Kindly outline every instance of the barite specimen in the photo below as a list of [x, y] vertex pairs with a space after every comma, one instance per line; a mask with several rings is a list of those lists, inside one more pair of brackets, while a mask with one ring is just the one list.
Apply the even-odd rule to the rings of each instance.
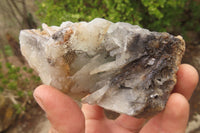
[[163, 110], [170, 94], [176, 82], [176, 73], [185, 50], [185, 43], [181, 36], [176, 37], [166, 33], [152, 32], [146, 29], [140, 28], [139, 26], [121, 22], [115, 23], [100, 18], [96, 18], [90, 22], [85, 22], [73, 23], [68, 21], [62, 23], [60, 27], [56, 26], [49, 27], [45, 24], [42, 25], [43, 30], [36, 29], [28, 30], [22, 30], [20, 33], [20, 42], [22, 54], [26, 57], [31, 67], [35, 69], [39, 74], [44, 84], [50, 85], [63, 90], [73, 97], [81, 97], [83, 103], [96, 104], [106, 109], [125, 114], [137, 117], [149, 117]]

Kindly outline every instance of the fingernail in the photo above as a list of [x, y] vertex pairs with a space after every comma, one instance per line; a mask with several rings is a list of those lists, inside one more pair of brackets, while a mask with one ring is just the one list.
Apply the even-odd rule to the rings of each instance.
[[41, 98], [36, 95], [34, 95], [34, 97], [36, 101], [44, 111], [44, 108], [45, 110], [44, 105]]

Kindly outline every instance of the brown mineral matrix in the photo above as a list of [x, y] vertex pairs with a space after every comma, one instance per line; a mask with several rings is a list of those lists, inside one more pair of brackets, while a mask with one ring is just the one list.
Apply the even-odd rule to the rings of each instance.
[[97, 18], [88, 23], [86, 22], [73, 23], [68, 21], [62, 23], [60, 27], [56, 26], [49, 27], [43, 23], [43, 30], [22, 30], [20, 34], [20, 42], [22, 54], [25, 56], [29, 63], [38, 73], [44, 83], [63, 90], [75, 99], [81, 97], [83, 103], [96, 104], [106, 109], [125, 114], [137, 117], [150, 117], [163, 110], [171, 92], [176, 84], [176, 74], [185, 50], [185, 43], [181, 36], [174, 36], [167, 33], [152, 32], [139, 26], [121, 22], [113, 23], [104, 19]]

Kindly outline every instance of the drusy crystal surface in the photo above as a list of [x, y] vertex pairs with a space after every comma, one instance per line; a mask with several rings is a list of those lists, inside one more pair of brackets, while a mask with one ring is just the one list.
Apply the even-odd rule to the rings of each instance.
[[68, 21], [63, 23], [59, 26], [48, 26], [45, 24], [42, 25], [42, 30], [37, 29], [23, 30], [20, 33], [20, 42], [22, 54], [25, 56], [31, 67], [37, 71], [44, 84], [47, 84], [63, 90], [69, 95], [73, 97], [81, 97], [83, 103], [96, 104], [106, 109], [125, 114], [137, 117], [149, 117], [163, 110], [170, 94], [176, 82], [176, 73], [185, 50], [185, 43], [181, 36], [174, 36], [167, 33], [152, 32], [139, 26], [121, 22], [113, 23], [104, 19], [97, 18], [89, 22], [83, 22], [73, 23]]

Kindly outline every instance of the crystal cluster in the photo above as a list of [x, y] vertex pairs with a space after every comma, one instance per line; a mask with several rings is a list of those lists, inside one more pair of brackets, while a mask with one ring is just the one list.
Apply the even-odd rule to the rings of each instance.
[[163, 110], [170, 94], [176, 82], [176, 73], [185, 50], [185, 43], [181, 36], [175, 36], [165, 33], [152, 32], [139, 26], [121, 22], [113, 23], [104, 19], [97, 18], [89, 22], [83, 22], [73, 23], [68, 21], [63, 23], [59, 26], [52, 26], [50, 27], [45, 24], [42, 25], [42, 30], [37, 29], [27, 30], [22, 30], [20, 33], [20, 43], [22, 53], [28, 61], [31, 67], [35, 69], [39, 74], [44, 84], [53, 86], [64, 91], [74, 98], [80, 97], [84, 103], [97, 104], [106, 109], [125, 114], [137, 117], [146, 117], [151, 116]]

